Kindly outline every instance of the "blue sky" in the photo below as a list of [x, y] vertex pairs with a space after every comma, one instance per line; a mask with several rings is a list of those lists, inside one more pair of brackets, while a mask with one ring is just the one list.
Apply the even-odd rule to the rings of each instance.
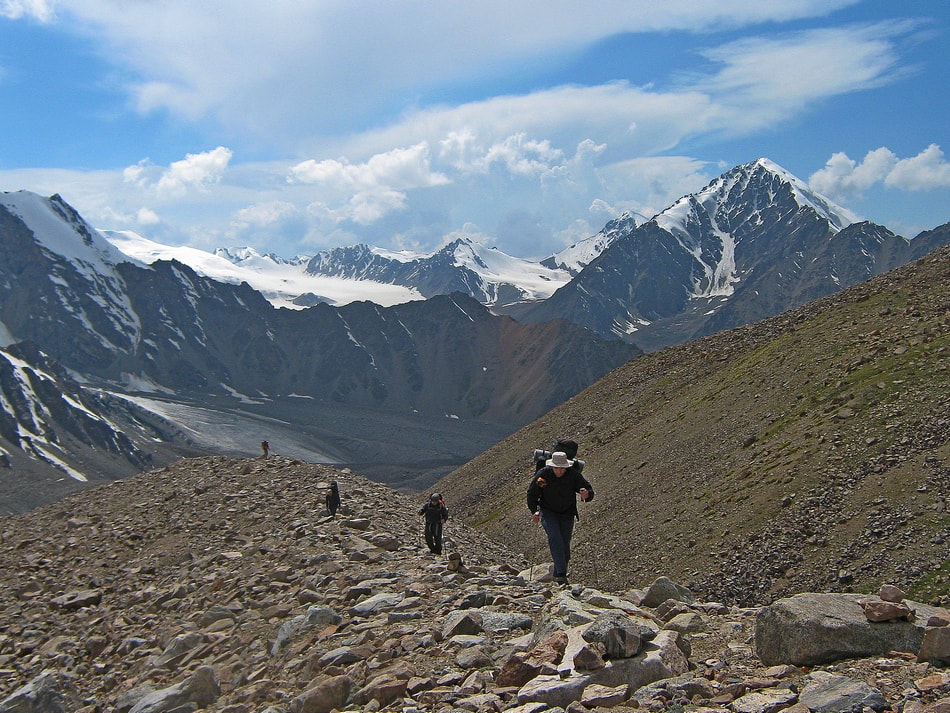
[[215, 0], [0, 0], [0, 190], [60, 194], [98, 229], [132, 230], [162, 243], [197, 247], [246, 246], [287, 257], [360, 242], [392, 249], [431, 251], [455, 237], [468, 236], [520, 257], [543, 257], [597, 231], [626, 209], [651, 216], [733, 166], [767, 156], [845, 208], [907, 237], [950, 220], [950, 110], [950, 4], [944, 0], [718, 0], [651, 0], [447, 3], [432, 1]]

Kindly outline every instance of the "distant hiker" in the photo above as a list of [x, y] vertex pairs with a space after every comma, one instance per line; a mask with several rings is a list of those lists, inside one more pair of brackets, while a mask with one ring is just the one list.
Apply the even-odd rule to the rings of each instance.
[[263, 453], [263, 458], [267, 458], [269, 454], [269, 445], [268, 441], [265, 440], [261, 442], [261, 446]]
[[443, 525], [450, 516], [440, 493], [433, 493], [426, 504], [424, 504], [417, 514], [425, 516], [425, 537], [426, 543], [432, 553], [438, 555], [442, 554], [442, 541]]
[[592, 486], [573, 462], [564, 452], [556, 451], [546, 460], [545, 467], [536, 472], [527, 491], [527, 506], [535, 523], [540, 522], [546, 533], [549, 547], [554, 566], [554, 580], [560, 584], [567, 584], [567, 570], [570, 557], [570, 545], [575, 521], [578, 517], [575, 493], [579, 494], [582, 501], [592, 500], [594, 494]]
[[332, 481], [330, 484], [330, 489], [326, 496], [326, 506], [331, 517], [334, 517], [341, 503], [341, 499], [337, 481]]

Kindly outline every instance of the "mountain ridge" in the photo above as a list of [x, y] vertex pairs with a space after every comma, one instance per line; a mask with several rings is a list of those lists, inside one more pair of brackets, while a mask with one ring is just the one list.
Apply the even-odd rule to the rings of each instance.
[[589, 327], [596, 333], [630, 341], [648, 351], [706, 336], [715, 332], [762, 319], [829, 294], [921, 256], [950, 241], [946, 232], [938, 228], [910, 241], [870, 222], [850, 222], [846, 211], [805, 188], [799, 180], [769, 160], [761, 159], [729, 170], [695, 194], [687, 195], [653, 218], [610, 243], [586, 269], [548, 299], [511, 313], [522, 321], [542, 321], [558, 315]]
[[[636, 589], [612, 591], [584, 578], [565, 588], [548, 582], [546, 561], [529, 562], [451, 516], [446, 525], [446, 557], [434, 557], [425, 547], [417, 511], [422, 498], [407, 496], [351, 472], [277, 456], [239, 459], [217, 456], [188, 459], [7, 519], [0, 533], [0, 661], [0, 709], [12, 713], [206, 711], [288, 713], [371, 710], [612, 710], [618, 713], [668, 709], [671, 703], [724, 712], [769, 701], [773, 707], [811, 700], [814, 689], [827, 701], [829, 680], [845, 690], [829, 713], [849, 712], [857, 696], [882, 708], [914, 703], [924, 713], [938, 713], [950, 691], [946, 662], [919, 660], [925, 622], [891, 621], [874, 633], [842, 632], [842, 607], [866, 619], [854, 597], [804, 594], [807, 604], [832, 603], [837, 614], [800, 648], [816, 660], [805, 663], [780, 653], [777, 666], [761, 642], [760, 615], [778, 607], [741, 607], [708, 600], [663, 576], [644, 579]], [[322, 499], [333, 479], [339, 483], [343, 506], [335, 518], [326, 514]], [[947, 610], [904, 599], [923, 618], [950, 616]], [[861, 646], [876, 638], [868, 653], [852, 655], [856, 637]]]

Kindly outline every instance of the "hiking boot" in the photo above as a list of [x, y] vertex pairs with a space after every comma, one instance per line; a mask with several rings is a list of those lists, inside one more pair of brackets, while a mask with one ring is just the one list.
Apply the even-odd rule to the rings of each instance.
[[554, 582], [560, 585], [564, 585], [568, 584], [567, 576], [563, 575], [556, 575], [554, 578]]

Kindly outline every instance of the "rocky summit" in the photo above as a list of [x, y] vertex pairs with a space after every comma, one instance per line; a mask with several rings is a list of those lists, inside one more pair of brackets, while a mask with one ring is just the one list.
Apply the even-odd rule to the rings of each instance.
[[[756, 608], [699, 601], [693, 591], [659, 574], [640, 589], [601, 592], [580, 579], [565, 586], [551, 584], [548, 562], [530, 562], [449, 516], [443, 556], [432, 555], [424, 543], [419, 509], [424, 502], [347, 471], [274, 456], [264, 459], [203, 458], [182, 460], [158, 470], [71, 496], [57, 503], [0, 521], [0, 713], [184, 713], [201, 710], [234, 713], [329, 713], [333, 711], [506, 711], [517, 713], [648, 710], [741, 713], [877, 711], [940, 713], [950, 710], [950, 613], [932, 602], [913, 602], [887, 583], [869, 594], [800, 593]], [[332, 480], [339, 482], [343, 506], [332, 518], [323, 505]]]

